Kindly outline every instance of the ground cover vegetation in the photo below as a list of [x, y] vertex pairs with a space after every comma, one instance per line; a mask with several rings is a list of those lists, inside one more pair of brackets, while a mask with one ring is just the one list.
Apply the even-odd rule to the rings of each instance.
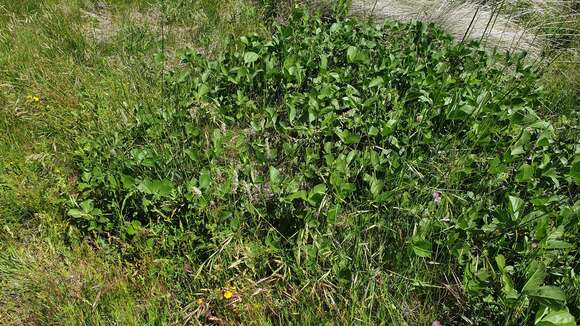
[[219, 7], [211, 1], [171, 1], [155, 3], [43, 3], [3, 4], [2, 57], [2, 144], [0, 209], [4, 233], [0, 247], [0, 318], [10, 324], [176, 324], [294, 323], [431, 324], [435, 319], [444, 324], [574, 325], [579, 312], [578, 255], [580, 160], [578, 138], [578, 117], [574, 88], [560, 86], [578, 74], [559, 78], [553, 67], [521, 52], [505, 53], [481, 47], [478, 42], [459, 42], [433, 24], [421, 23], [376, 22], [346, 16], [348, 3], [338, 3], [322, 16], [304, 6], [227, 1]]

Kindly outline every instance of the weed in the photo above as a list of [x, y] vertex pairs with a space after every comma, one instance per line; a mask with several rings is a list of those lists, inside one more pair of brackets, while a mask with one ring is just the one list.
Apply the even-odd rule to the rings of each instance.
[[[525, 323], [539, 310], [538, 321], [557, 315], [567, 315], [565, 288], [571, 295], [575, 249], [571, 243], [578, 232], [578, 208], [574, 200], [578, 182], [577, 146], [536, 113], [546, 95], [537, 88], [538, 71], [524, 60], [524, 55], [489, 54], [476, 44], [458, 44], [432, 25], [387, 23], [379, 26], [350, 19], [325, 22], [298, 9], [286, 25], [276, 27], [271, 39], [249, 34], [213, 61], [188, 50], [181, 53], [181, 61], [187, 68], [173, 70], [166, 82], [171, 93], [161, 106], [141, 106], [124, 129], [86, 138], [76, 154], [81, 177], [68, 214], [80, 228], [95, 235], [114, 234], [122, 243], [144, 242], [163, 258], [186, 254], [188, 264], [197, 271], [193, 284], [219, 286], [219, 280], [245, 277], [253, 283], [284, 270], [280, 284], [302, 291], [302, 300], [320, 307], [315, 315], [323, 321], [339, 318], [377, 322], [388, 316], [394, 322], [411, 318], [409, 312], [389, 308], [395, 301], [380, 294], [396, 291], [397, 286], [387, 281], [395, 275], [413, 281], [407, 290], [425, 300], [445, 293], [455, 283], [439, 286], [454, 271], [441, 266], [457, 266], [464, 276], [453, 276], [466, 293], [434, 312], [450, 321], [468, 320]], [[354, 298], [367, 304], [359, 310], [344, 313]], [[205, 319], [244, 319], [226, 312], [220, 316], [205, 314]], [[139, 258], [138, 249], [128, 253]]]

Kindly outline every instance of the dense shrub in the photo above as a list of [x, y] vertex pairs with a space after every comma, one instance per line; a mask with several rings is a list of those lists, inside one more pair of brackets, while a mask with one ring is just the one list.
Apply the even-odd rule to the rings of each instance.
[[[359, 297], [369, 301], [366, 318], [380, 320], [381, 298], [369, 297], [367, 286], [389, 278], [391, 270], [417, 281], [411, 285], [426, 291], [446, 291], [422, 286], [428, 282], [438, 284], [461, 283], [469, 304], [449, 299], [436, 309], [452, 322], [465, 318], [513, 323], [539, 321], [561, 316], [572, 323], [565, 304], [578, 298], [577, 277], [578, 203], [579, 161], [577, 141], [560, 137], [560, 132], [538, 114], [544, 96], [535, 81], [539, 72], [520, 55], [488, 53], [474, 44], [458, 44], [436, 28], [419, 23], [375, 25], [354, 20], [322, 21], [297, 10], [287, 26], [278, 26], [269, 40], [253, 35], [237, 40], [223, 56], [211, 61], [189, 50], [181, 51], [182, 66], [171, 73], [167, 81], [167, 100], [161, 107], [142, 106], [122, 130], [86, 138], [78, 152], [79, 192], [73, 196], [74, 207], [67, 212], [82, 230], [98, 235], [115, 235], [130, 243], [133, 236], [140, 235], [171, 253], [182, 245], [168, 242], [152, 230], [169, 229], [188, 236], [174, 238], [188, 244], [186, 252], [193, 263], [202, 264], [220, 249], [225, 240], [232, 236], [250, 239], [254, 255], [246, 256], [240, 267], [258, 280], [285, 266], [287, 281], [305, 287], [323, 276], [336, 285], [337, 303], [344, 304]], [[577, 120], [567, 120], [567, 128], [578, 132]], [[224, 259], [228, 264], [237, 261], [234, 253]]]

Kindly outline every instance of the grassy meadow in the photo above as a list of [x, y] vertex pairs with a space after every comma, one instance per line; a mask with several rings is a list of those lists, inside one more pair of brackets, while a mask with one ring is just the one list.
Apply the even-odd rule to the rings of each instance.
[[[0, 0], [0, 325], [351, 324], [430, 325], [437, 320], [446, 325], [575, 325], [580, 315], [580, 285], [577, 244], [580, 234], [580, 157], [578, 99], [578, 8], [562, 6], [563, 14], [545, 10], [518, 16], [521, 26], [542, 26], [541, 57], [499, 52], [470, 41], [460, 42], [436, 26], [421, 22], [373, 24], [364, 18], [346, 18], [348, 1], [326, 6], [262, 0], [70, 0]], [[532, 6], [522, 1], [505, 12]]]

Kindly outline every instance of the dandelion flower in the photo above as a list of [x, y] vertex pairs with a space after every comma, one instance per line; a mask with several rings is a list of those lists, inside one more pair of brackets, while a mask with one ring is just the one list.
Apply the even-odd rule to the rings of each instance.
[[198, 298], [196, 301], [197, 304], [200, 305], [204, 304], [204, 300], [202, 298]]
[[234, 292], [230, 290], [225, 290], [223, 293], [223, 297], [228, 300], [230, 299], [234, 296]]

